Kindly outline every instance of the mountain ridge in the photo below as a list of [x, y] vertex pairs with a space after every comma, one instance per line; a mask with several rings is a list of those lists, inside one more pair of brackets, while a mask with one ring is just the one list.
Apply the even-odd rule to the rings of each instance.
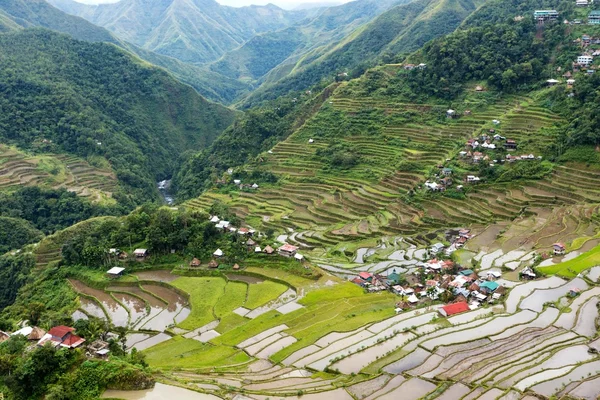
[[121, 38], [148, 50], [152, 50], [164, 55], [173, 56], [185, 62], [200, 64], [215, 60], [227, 51], [236, 48], [257, 33], [283, 28], [301, 20], [315, 11], [286, 11], [272, 4], [265, 6], [250, 6], [239, 8], [223, 6], [212, 0], [123, 0], [117, 3], [92, 6], [77, 4], [71, 0], [50, 0], [50, 3], [68, 13], [80, 16], [95, 24], [106, 28]]

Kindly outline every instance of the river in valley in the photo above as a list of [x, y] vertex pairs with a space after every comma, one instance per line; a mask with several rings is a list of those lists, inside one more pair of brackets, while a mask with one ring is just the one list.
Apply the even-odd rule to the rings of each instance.
[[164, 201], [167, 205], [171, 205], [174, 204], [174, 197], [170, 191], [171, 185], [171, 180], [162, 180], [164, 181], [159, 181], [157, 184], [158, 189]]

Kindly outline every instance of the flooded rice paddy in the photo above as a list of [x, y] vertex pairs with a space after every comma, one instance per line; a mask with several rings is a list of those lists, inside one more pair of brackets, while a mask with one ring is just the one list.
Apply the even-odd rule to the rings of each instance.
[[[101, 290], [91, 288], [79, 281], [75, 280], [69, 280], [71, 284], [77, 292], [90, 296], [92, 296], [100, 302], [113, 324], [117, 326], [127, 326], [129, 322], [129, 315], [127, 310], [122, 306], [109, 294]], [[82, 301], [82, 308], [87, 311], [84, 307], [90, 307], [90, 303], [87, 303], [87, 306], [84, 306]], [[91, 313], [90, 313], [90, 315], [96, 315]]]
[[155, 387], [151, 389], [138, 391], [107, 390], [102, 396], [102, 398], [114, 398], [126, 400], [198, 400], [219, 400], [219, 397], [208, 394], [200, 393], [179, 387], [156, 383]]

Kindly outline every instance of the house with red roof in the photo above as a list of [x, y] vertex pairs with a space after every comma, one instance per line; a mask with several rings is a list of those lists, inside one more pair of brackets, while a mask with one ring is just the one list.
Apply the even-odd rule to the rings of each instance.
[[55, 347], [76, 348], [85, 342], [86, 340], [74, 334], [75, 329], [71, 327], [63, 326], [56, 326], [48, 331], [37, 343], [38, 346], [43, 346], [48, 343]]
[[289, 244], [285, 244], [279, 248], [278, 251], [279, 255], [286, 257], [294, 257], [298, 251], [298, 247]]
[[359, 277], [363, 280], [368, 282], [372, 281], [373, 277], [373, 274], [369, 272], [364, 271], [359, 273]]
[[470, 310], [468, 304], [465, 302], [458, 302], [456, 303], [447, 305], [443, 307], [442, 307], [438, 310], [442, 316], [447, 317], [461, 313]]

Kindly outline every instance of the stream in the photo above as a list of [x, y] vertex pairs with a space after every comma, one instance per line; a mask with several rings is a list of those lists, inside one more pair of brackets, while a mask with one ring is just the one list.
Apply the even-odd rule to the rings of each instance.
[[157, 186], [162, 198], [167, 205], [172, 205], [174, 202], [174, 198], [170, 191], [171, 181], [172, 180], [164, 180], [157, 183]]

